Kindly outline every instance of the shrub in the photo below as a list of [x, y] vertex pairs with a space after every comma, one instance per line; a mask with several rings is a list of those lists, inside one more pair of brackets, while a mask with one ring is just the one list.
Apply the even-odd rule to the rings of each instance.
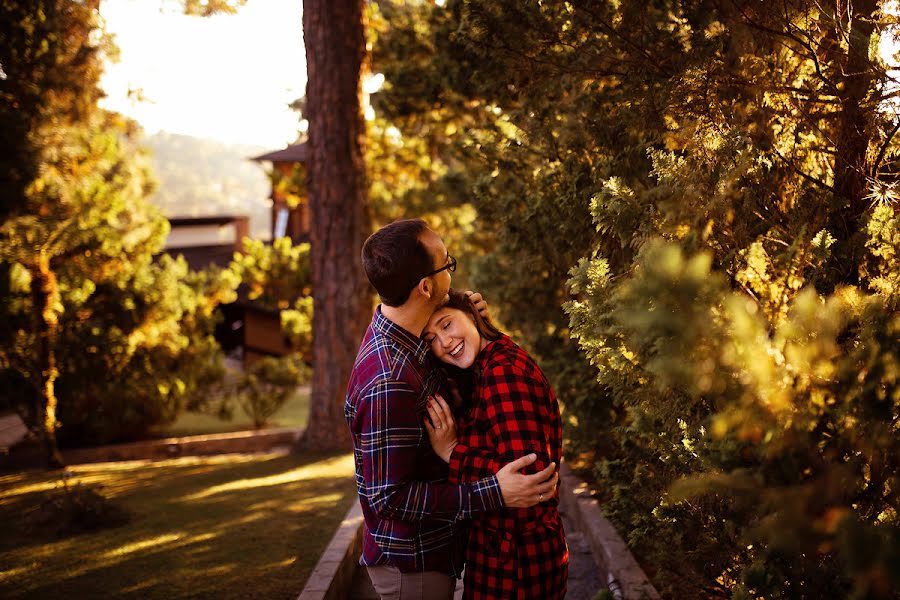
[[88, 486], [80, 482], [70, 484], [71, 473], [65, 472], [55, 490], [47, 493], [25, 516], [26, 527], [33, 533], [49, 532], [59, 537], [121, 526], [131, 521], [132, 515], [102, 495], [100, 486]]
[[259, 429], [265, 427], [269, 420], [296, 391], [297, 386], [310, 380], [311, 371], [300, 355], [293, 354], [283, 357], [264, 357], [252, 363], [236, 384], [237, 400], [243, 411], [254, 421], [254, 428]]

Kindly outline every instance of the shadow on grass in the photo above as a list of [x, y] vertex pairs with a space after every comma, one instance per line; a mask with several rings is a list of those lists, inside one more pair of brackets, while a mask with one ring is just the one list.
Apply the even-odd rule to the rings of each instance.
[[133, 513], [133, 521], [123, 527], [65, 538], [32, 535], [24, 529], [22, 514], [41, 497], [42, 490], [53, 489], [59, 477], [37, 471], [0, 477], [0, 528], [5, 532], [0, 541], [0, 598], [295, 598], [354, 498], [352, 456], [291, 456], [187, 458], [168, 461], [94, 464], [74, 467], [72, 480], [102, 487], [102, 493]]

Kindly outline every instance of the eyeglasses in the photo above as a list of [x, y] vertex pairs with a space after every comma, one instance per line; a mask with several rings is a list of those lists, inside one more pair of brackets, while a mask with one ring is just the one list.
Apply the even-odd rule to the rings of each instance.
[[457, 260], [453, 257], [448, 254], [448, 263], [444, 266], [438, 269], [428, 273], [424, 274], [420, 279], [426, 277], [434, 275], [442, 271], [447, 270], [451, 272], [455, 272], [457, 265]]

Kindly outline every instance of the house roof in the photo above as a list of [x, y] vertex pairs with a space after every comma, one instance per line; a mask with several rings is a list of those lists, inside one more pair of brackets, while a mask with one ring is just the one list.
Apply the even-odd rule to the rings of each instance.
[[224, 225], [232, 223], [239, 220], [250, 218], [246, 215], [208, 215], [206, 216], [181, 216], [169, 217], [168, 220], [172, 228], [191, 226]]
[[305, 163], [308, 159], [308, 151], [307, 142], [304, 141], [298, 144], [290, 145], [283, 149], [274, 151], [251, 158], [251, 160], [261, 162], [261, 161], [284, 162], [298, 162]]

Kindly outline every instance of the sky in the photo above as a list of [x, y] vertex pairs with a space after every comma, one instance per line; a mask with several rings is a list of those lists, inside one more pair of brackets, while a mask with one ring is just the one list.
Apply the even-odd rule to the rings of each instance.
[[[302, 0], [250, 0], [233, 15], [219, 15], [207, 18], [182, 16], [177, 10], [177, 3], [166, 0], [102, 0], [100, 12], [120, 49], [120, 62], [108, 64], [101, 84], [108, 96], [102, 103], [104, 107], [126, 114], [141, 123], [148, 135], [162, 131], [212, 139], [231, 144], [251, 144], [277, 150], [296, 140], [299, 125], [297, 114], [286, 107], [288, 103], [303, 95], [306, 83], [306, 68], [302, 32]], [[141, 90], [145, 100], [138, 102], [128, 97], [128, 88]]]

